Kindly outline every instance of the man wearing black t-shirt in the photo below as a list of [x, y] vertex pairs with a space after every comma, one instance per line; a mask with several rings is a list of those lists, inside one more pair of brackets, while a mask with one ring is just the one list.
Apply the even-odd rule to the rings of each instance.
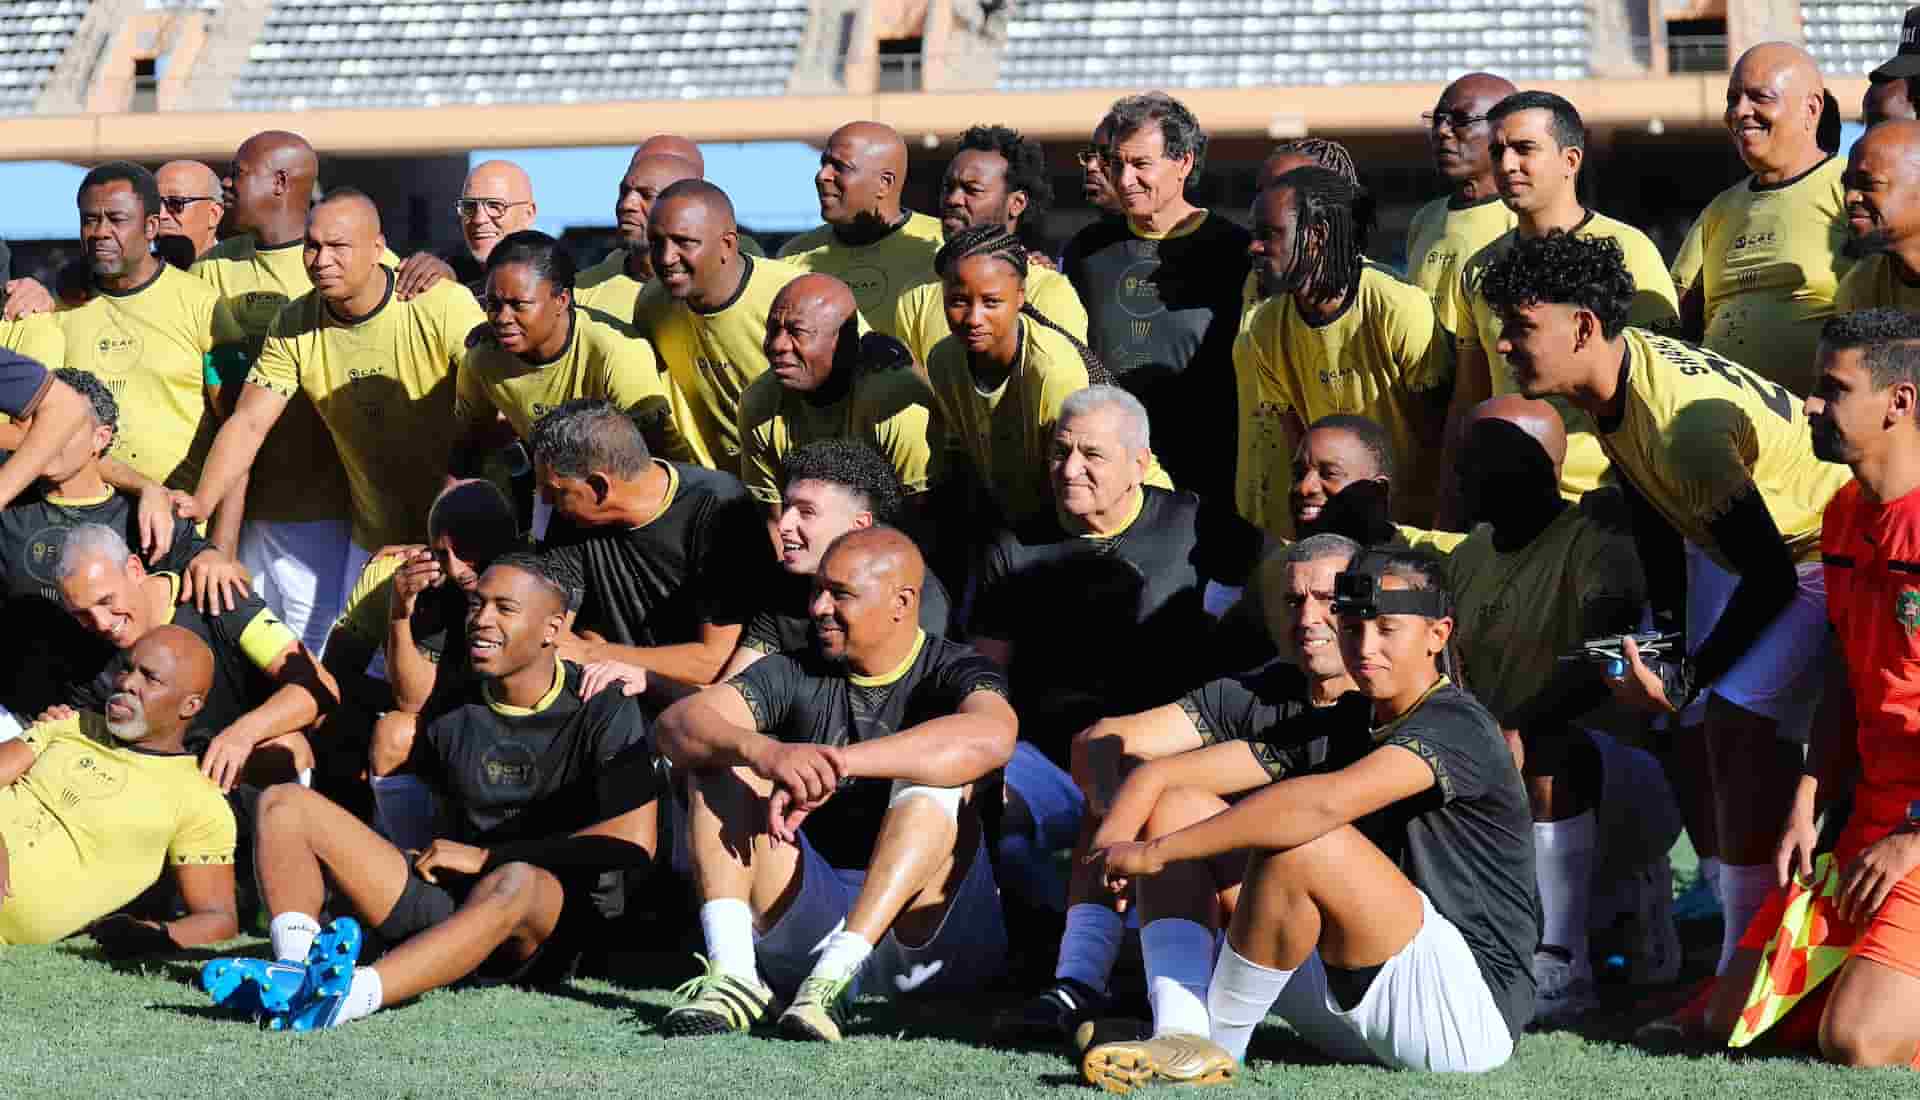
[[613, 659], [642, 667], [652, 674], [695, 686], [713, 683], [737, 645], [742, 623], [759, 605], [756, 592], [767, 572], [769, 544], [761, 511], [736, 477], [690, 464], [671, 463], [651, 457], [638, 428], [623, 410], [601, 399], [580, 399], [563, 404], [536, 423], [532, 438], [538, 489], [555, 510], [542, 550], [582, 580], [583, 591], [574, 633], [564, 634], [559, 643], [563, 657], [584, 664]]
[[[1273, 746], [1306, 744], [1310, 751], [1275, 751], [1281, 779], [1196, 824], [1150, 841], [1120, 841], [1096, 849], [1092, 859], [1114, 890], [1195, 862], [1249, 852], [1226, 947], [1212, 964], [1213, 939], [1189, 944], [1154, 974], [1155, 1038], [1093, 1046], [1081, 1062], [1086, 1079], [1120, 1093], [1157, 1079], [1220, 1084], [1233, 1078], [1255, 1026], [1275, 1007], [1299, 1035], [1334, 1059], [1433, 1071], [1480, 1072], [1504, 1064], [1533, 1009], [1531, 955], [1540, 933], [1530, 810], [1520, 775], [1493, 716], [1447, 677], [1452, 605], [1437, 562], [1419, 551], [1370, 551], [1337, 579], [1335, 605], [1344, 662], [1368, 705], [1350, 731], [1318, 729], [1326, 712], [1294, 718], [1265, 739]], [[1148, 820], [1151, 783], [1128, 779], [1107, 817], [1110, 830]], [[1325, 752], [1309, 748], [1324, 731]]]
[[1184, 194], [1203, 157], [1207, 138], [1185, 105], [1160, 91], [1117, 100], [1101, 124], [1112, 142], [1102, 153], [1123, 218], [1096, 221], [1068, 243], [1062, 267], [1088, 311], [1088, 343], [1126, 389], [1140, 397], [1156, 421], [1190, 425], [1192, 429], [1165, 440], [1157, 456], [1177, 485], [1207, 498], [1231, 501], [1236, 458], [1237, 403], [1232, 354], [1240, 316], [1242, 288], [1249, 270], [1249, 232], [1226, 218], [1191, 204]]
[[[1152, 816], [1142, 821], [1114, 825], [1126, 839], [1163, 835], [1225, 809], [1225, 798], [1272, 781], [1300, 737], [1276, 748], [1262, 739], [1288, 719], [1333, 705], [1355, 688], [1339, 652], [1331, 610], [1335, 577], [1356, 557], [1360, 546], [1343, 536], [1321, 533], [1292, 544], [1279, 560], [1284, 585], [1285, 629], [1277, 632], [1284, 657], [1249, 675], [1217, 678], [1171, 702], [1137, 714], [1100, 720], [1074, 739], [1072, 774], [1088, 808], [1076, 846], [1066, 923], [1052, 985], [999, 1021], [999, 1032], [1009, 1038], [1051, 1042], [1073, 1040], [1081, 1024], [1105, 1014], [1108, 983], [1125, 931], [1115, 897], [1085, 863], [1096, 834], [1117, 835], [1102, 828], [1127, 773], [1152, 772], [1133, 782], [1155, 784], [1164, 794], [1144, 803]], [[1198, 931], [1210, 936], [1237, 897], [1241, 865], [1210, 859], [1142, 883], [1143, 945], [1151, 975], [1161, 941], [1175, 942]]]
[[[469, 599], [469, 651], [476, 675], [455, 703], [431, 719], [415, 741], [411, 767], [435, 787], [444, 808], [442, 832], [424, 852], [401, 852], [325, 797], [291, 784], [271, 788], [260, 801], [256, 860], [277, 962], [218, 960], [203, 973], [203, 983], [218, 1003], [264, 1014], [274, 1027], [305, 1030], [338, 1025], [472, 975], [530, 985], [565, 980], [596, 929], [595, 887], [610, 872], [643, 872], [651, 863], [656, 834], [658, 771], [638, 702], [614, 690], [582, 698], [580, 667], [556, 655], [571, 593], [546, 562], [517, 552], [495, 561]], [[373, 966], [356, 966], [360, 934], [352, 919], [337, 920], [324, 935], [317, 922], [328, 884], [390, 950]]]
[[745, 1031], [764, 1018], [775, 993], [792, 998], [778, 1025], [790, 1037], [837, 1042], [853, 992], [944, 995], [978, 989], [1004, 962], [1006, 931], [970, 790], [1008, 762], [1018, 729], [1003, 675], [992, 662], [960, 644], [929, 635], [917, 625], [924, 564], [911, 540], [894, 528], [868, 527], [844, 534], [827, 550], [815, 579], [813, 648], [766, 658], [732, 679], [675, 705], [661, 719], [661, 748], [690, 778], [689, 832], [709, 966], [661, 1025], [673, 1037]]

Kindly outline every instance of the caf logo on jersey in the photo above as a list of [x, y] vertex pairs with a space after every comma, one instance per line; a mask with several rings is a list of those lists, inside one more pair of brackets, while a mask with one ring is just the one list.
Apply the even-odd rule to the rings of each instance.
[[886, 294], [888, 282], [884, 273], [877, 268], [866, 266], [859, 266], [847, 270], [841, 277], [853, 293], [858, 303], [863, 307], [878, 304]]

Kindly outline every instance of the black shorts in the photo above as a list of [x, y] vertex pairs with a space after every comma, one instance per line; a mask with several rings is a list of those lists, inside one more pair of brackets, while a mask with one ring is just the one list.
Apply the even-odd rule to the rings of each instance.
[[[491, 957], [463, 980], [464, 984], [539, 986], [556, 984], [572, 978], [583, 953], [595, 944], [602, 921], [584, 888], [565, 887], [563, 909], [552, 934], [526, 960], [502, 962]], [[415, 871], [410, 871], [407, 885], [385, 920], [371, 931], [384, 951], [451, 918], [480, 879], [474, 878], [440, 886], [426, 881]]]

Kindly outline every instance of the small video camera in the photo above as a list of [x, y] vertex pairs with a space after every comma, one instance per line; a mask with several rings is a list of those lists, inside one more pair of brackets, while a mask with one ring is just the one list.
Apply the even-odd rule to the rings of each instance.
[[1370, 619], [1379, 615], [1377, 577], [1369, 573], [1343, 572], [1336, 575], [1332, 610], [1335, 614]]
[[[1579, 650], [1561, 657], [1561, 661], [1582, 661], [1605, 663], [1608, 667], [1610, 675], [1617, 675], [1625, 670], [1626, 660], [1622, 636], [1612, 635], [1584, 642]], [[1627, 635], [1635, 642], [1643, 662], [1651, 665], [1658, 661], [1677, 660], [1685, 637], [1679, 633], [1663, 633], [1656, 630]]]

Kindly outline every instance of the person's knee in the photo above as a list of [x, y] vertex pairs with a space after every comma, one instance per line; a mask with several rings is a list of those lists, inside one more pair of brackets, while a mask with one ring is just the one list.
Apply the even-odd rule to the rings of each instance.
[[369, 750], [369, 771], [375, 776], [384, 777], [392, 774], [403, 767], [410, 756], [417, 727], [417, 715], [393, 710], [380, 717], [375, 723]]
[[468, 897], [468, 905], [486, 905], [506, 910], [515, 915], [525, 911], [536, 897], [543, 870], [525, 862], [511, 862], [501, 866], [483, 876]]
[[1889, 1029], [1877, 1027], [1869, 1020], [1828, 1021], [1821, 1031], [1820, 1048], [1824, 1058], [1839, 1065], [1862, 1068], [1904, 1066], [1912, 1062], [1920, 1045], [1910, 1036], [1889, 1033]]
[[912, 822], [914, 835], [930, 844], [942, 844], [951, 847], [958, 837], [960, 813], [966, 791], [964, 787], [944, 788], [912, 784], [896, 781], [887, 810], [887, 818], [902, 817]]
[[1216, 815], [1225, 808], [1224, 802], [1217, 797], [1193, 788], [1170, 788], [1162, 793], [1149, 817], [1143, 833], [1143, 839], [1151, 840], [1160, 838]]

